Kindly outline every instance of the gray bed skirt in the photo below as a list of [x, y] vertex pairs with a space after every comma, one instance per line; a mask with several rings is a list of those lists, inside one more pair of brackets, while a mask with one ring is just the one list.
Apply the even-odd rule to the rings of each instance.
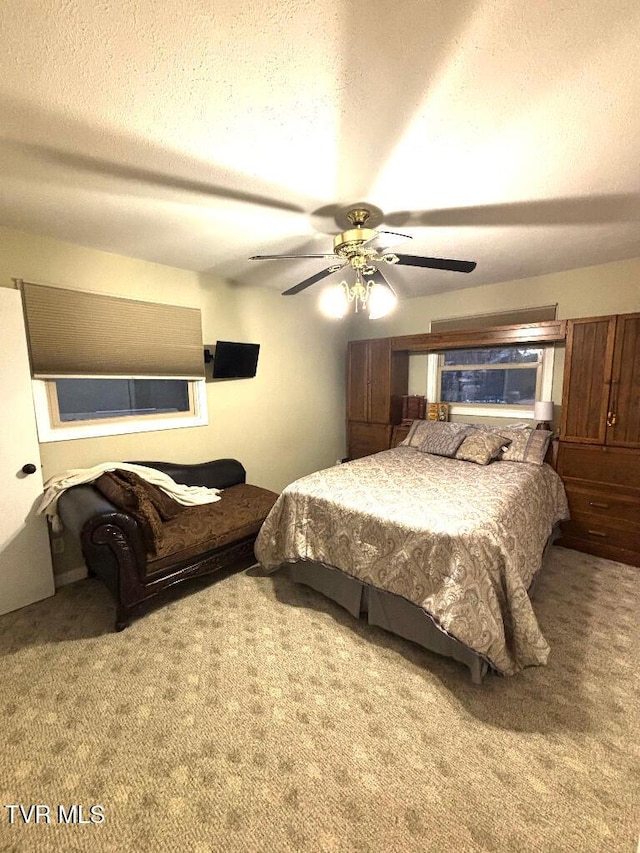
[[[300, 561], [284, 565], [279, 570], [293, 581], [309, 586], [337, 603], [357, 619], [366, 615], [368, 623], [382, 628], [396, 635], [414, 642], [428, 650], [455, 659], [469, 668], [472, 682], [479, 685], [490, 668], [489, 663], [480, 655], [449, 635], [419, 606], [393, 593], [381, 590], [348, 575], [336, 568], [309, 561]], [[559, 534], [555, 527], [544, 550], [541, 566], [543, 566], [550, 547]], [[529, 597], [533, 596], [540, 572], [538, 570], [529, 588]]]
[[395, 594], [378, 589], [345, 574], [340, 570], [317, 563], [301, 561], [283, 566], [279, 571], [295, 582], [305, 584], [333, 600], [355, 617], [366, 616], [369, 624], [381, 627], [394, 634], [414, 642], [431, 651], [453, 658], [469, 667], [472, 681], [479, 684], [489, 668], [488, 662], [440, 629], [422, 608]]

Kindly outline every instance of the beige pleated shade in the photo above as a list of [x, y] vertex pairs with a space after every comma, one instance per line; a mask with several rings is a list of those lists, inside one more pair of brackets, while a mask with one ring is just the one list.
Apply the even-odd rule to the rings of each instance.
[[489, 328], [517, 324], [537, 323], [556, 319], [557, 305], [553, 304], [522, 309], [517, 309], [504, 312], [483, 314], [438, 320], [432, 320], [430, 329], [431, 332], [442, 332]]
[[200, 310], [82, 291], [23, 282], [22, 287], [33, 377], [97, 376], [166, 377], [193, 379], [204, 377], [204, 361]]

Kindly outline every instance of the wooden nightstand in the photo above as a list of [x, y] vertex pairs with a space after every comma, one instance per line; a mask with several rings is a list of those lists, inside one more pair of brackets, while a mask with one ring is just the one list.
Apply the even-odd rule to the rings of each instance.
[[392, 434], [390, 447], [393, 448], [397, 447], [407, 436], [411, 427], [411, 423], [407, 424], [401, 424], [394, 427]]

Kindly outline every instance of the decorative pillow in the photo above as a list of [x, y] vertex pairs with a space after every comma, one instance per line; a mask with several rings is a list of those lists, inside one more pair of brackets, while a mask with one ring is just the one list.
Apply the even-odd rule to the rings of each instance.
[[513, 441], [502, 455], [501, 459], [505, 461], [521, 462], [539, 465], [543, 464], [552, 435], [552, 431], [544, 430], [530, 429], [526, 435], [527, 430], [522, 430], [513, 431], [519, 434], [518, 446], [514, 446], [515, 442]]
[[468, 425], [456, 423], [421, 420], [414, 420], [406, 439], [400, 445], [409, 446], [424, 452], [442, 456], [452, 457], [455, 453], [469, 431]]
[[413, 446], [411, 442], [416, 431], [420, 425], [426, 422], [423, 420], [413, 420], [409, 429], [409, 431], [405, 439], [400, 442], [398, 446]]
[[483, 429], [501, 436], [506, 439], [510, 439], [510, 443], [499, 459], [503, 461], [526, 463], [539, 465], [543, 464], [552, 435], [552, 431], [527, 428], [510, 429], [493, 426], [483, 426]]
[[106, 472], [94, 481], [94, 485], [98, 491], [116, 506], [134, 517], [140, 526], [147, 551], [154, 554], [158, 544], [162, 541], [163, 531], [162, 521], [158, 512], [146, 493], [146, 489], [140, 485], [141, 478], [131, 472], [117, 470], [110, 472]]
[[456, 459], [473, 462], [482, 465], [486, 465], [493, 460], [499, 458], [502, 451], [511, 444], [511, 440], [496, 433], [478, 430], [474, 430], [465, 437], [454, 455]]

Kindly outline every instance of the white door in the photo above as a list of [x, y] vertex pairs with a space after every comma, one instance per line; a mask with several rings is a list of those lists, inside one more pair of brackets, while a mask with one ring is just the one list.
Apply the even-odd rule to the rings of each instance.
[[31, 382], [21, 298], [18, 290], [0, 287], [0, 396], [2, 412], [0, 454], [0, 615], [55, 594], [48, 533], [44, 517], [35, 514], [35, 509], [44, 490], [31, 388]]

